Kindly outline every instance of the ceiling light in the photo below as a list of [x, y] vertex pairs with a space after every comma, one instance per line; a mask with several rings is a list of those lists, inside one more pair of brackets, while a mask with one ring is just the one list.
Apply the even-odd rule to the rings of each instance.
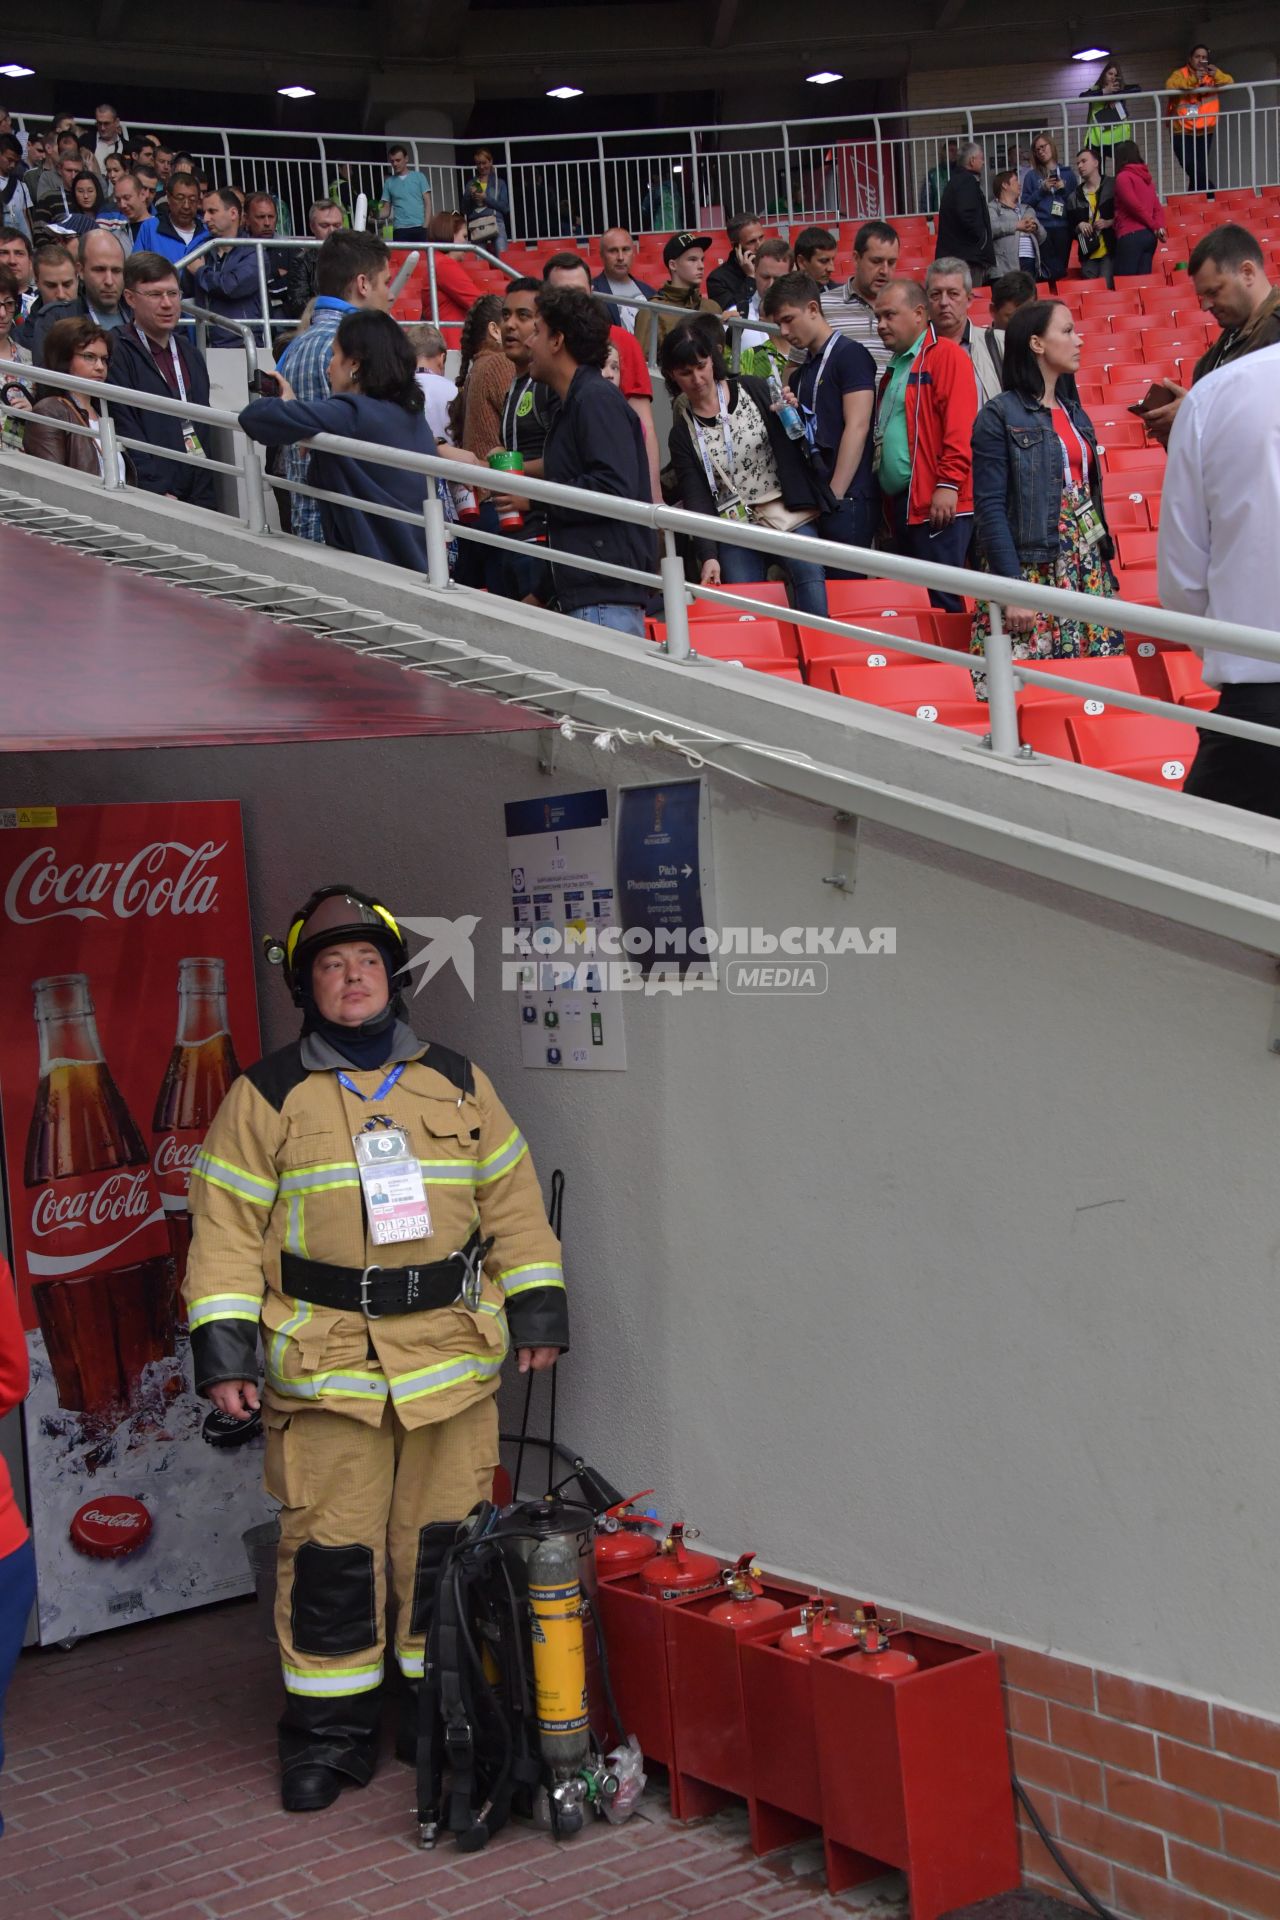
[[289, 99], [296, 100], [315, 97], [315, 90], [305, 86], [295, 84], [281, 87], [277, 89], [278, 94]]
[[1086, 47], [1072, 52], [1071, 59], [1076, 62], [1089, 62], [1106, 57], [1112, 51], [1107, 47]]
[[35, 70], [27, 66], [16, 63], [8, 63], [0, 67], [0, 75], [10, 79], [19, 79], [33, 76]]
[[822, 86], [838, 82], [844, 78], [843, 74], [828, 70], [823, 70], [806, 76], [807, 83]]
[[565, 101], [582, 96], [583, 90], [579, 88], [567, 85], [562, 85], [547, 90], [547, 97]]

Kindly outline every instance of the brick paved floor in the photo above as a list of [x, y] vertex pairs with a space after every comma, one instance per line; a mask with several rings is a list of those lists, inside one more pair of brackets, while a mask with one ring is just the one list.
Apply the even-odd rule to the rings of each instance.
[[7, 1920], [312, 1920], [364, 1920], [364, 1916], [468, 1916], [468, 1920], [685, 1920], [752, 1920], [760, 1914], [880, 1919], [906, 1914], [904, 1883], [896, 1874], [836, 1899], [824, 1894], [817, 1848], [803, 1847], [756, 1861], [747, 1843], [745, 1815], [734, 1812], [685, 1828], [671, 1822], [659, 1787], [621, 1829], [598, 1823], [562, 1846], [524, 1826], [507, 1829], [484, 1853], [463, 1858], [447, 1845], [425, 1855], [411, 1837], [411, 1773], [388, 1757], [372, 1785], [319, 1814], [286, 1816], [279, 1807], [273, 1754], [279, 1672], [254, 1602], [240, 1602], [96, 1637], [69, 1651], [30, 1652], [21, 1660], [7, 1711], [9, 1762], [0, 1785], [7, 1831], [0, 1843], [0, 1914]]

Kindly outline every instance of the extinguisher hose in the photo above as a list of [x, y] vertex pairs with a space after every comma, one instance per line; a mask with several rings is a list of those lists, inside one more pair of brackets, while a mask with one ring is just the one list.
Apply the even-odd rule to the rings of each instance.
[[1061, 1853], [1046, 1828], [1032, 1800], [1016, 1775], [1011, 1776], [1014, 1793], [1024, 1808], [1037, 1834], [1062, 1874], [1088, 1906], [1102, 1920], [1116, 1920], [1116, 1916], [1091, 1893]]
[[600, 1662], [601, 1678], [607, 1707], [620, 1743], [625, 1743], [628, 1737], [628, 1731], [624, 1724], [618, 1708], [613, 1688], [606, 1643], [595, 1598], [584, 1591], [584, 1600], [592, 1622]]

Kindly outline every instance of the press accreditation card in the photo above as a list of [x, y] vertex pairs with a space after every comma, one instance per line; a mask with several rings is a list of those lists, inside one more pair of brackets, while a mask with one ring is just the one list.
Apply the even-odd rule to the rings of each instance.
[[421, 1168], [405, 1133], [396, 1127], [358, 1133], [353, 1140], [372, 1241], [378, 1246], [427, 1238], [432, 1228]]

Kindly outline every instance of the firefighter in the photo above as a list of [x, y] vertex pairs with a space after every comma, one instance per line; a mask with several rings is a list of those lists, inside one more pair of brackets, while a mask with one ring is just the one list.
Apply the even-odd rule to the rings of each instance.
[[[190, 1182], [194, 1234], [185, 1280], [196, 1385], [228, 1420], [264, 1420], [266, 1488], [282, 1505], [275, 1620], [287, 1703], [278, 1727], [284, 1809], [295, 1812], [329, 1806], [344, 1786], [368, 1784], [376, 1765], [390, 1561], [394, 1652], [408, 1692], [397, 1752], [413, 1758], [413, 1685], [421, 1678], [435, 1572], [460, 1518], [489, 1493], [499, 1452], [495, 1392], [510, 1343], [517, 1345], [521, 1373], [551, 1368], [569, 1343], [560, 1247], [549, 1227], [527, 1145], [483, 1073], [460, 1054], [417, 1038], [401, 1015], [407, 951], [397, 924], [381, 902], [351, 887], [326, 886], [310, 896], [275, 952], [303, 1018], [300, 1037], [235, 1080], [206, 1137]], [[261, 1328], [266, 1388], [259, 1401], [257, 1347]]]

